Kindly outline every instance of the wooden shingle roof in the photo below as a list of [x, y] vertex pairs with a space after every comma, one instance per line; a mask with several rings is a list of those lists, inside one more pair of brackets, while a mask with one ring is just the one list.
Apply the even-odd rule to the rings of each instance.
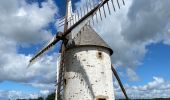
[[87, 25], [85, 25], [84, 28], [83, 27], [77, 35], [76, 35], [74, 39], [69, 40], [68, 45], [67, 43], [67, 48], [73, 47], [76, 46], [76, 47], [79, 46], [85, 46], [89, 45], [90, 46], [99, 46], [104, 47], [109, 49], [111, 54], [113, 53], [113, 52], [109, 45], [101, 38], [91, 26]]

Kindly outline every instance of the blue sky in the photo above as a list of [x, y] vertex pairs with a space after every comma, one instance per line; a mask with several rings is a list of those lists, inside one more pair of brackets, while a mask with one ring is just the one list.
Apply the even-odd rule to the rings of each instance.
[[[170, 56], [169, 49], [170, 51], [170, 46], [161, 44], [161, 43], [157, 44], [154, 44], [150, 46], [148, 46], [149, 51], [146, 55], [145, 60], [144, 58], [143, 64], [140, 68], [139, 66], [140, 70], [139, 68], [137, 71], [142, 78], [143, 80], [145, 77], [149, 77], [156, 76], [163, 77], [168, 81], [170, 81], [170, 79], [168, 75], [169, 74], [169, 70], [170, 62], [169, 63]], [[149, 81], [149, 79], [145, 79]]]
[[[93, 27], [99, 34], [111, 47], [115, 52], [112, 57], [112, 63], [114, 63], [122, 81], [124, 83], [128, 93], [131, 98], [135, 98], [133, 94], [136, 93], [138, 98], [142, 92], [141, 89], [150, 92], [150, 94], [141, 96], [144, 98], [151, 98], [155, 95], [154, 91], [161, 91], [163, 87], [167, 87], [168, 90], [164, 89], [164, 94], [157, 92], [159, 94], [154, 97], [168, 97], [170, 89], [170, 79], [169, 75], [170, 69], [170, 61], [169, 63], [170, 55], [169, 51], [170, 49], [170, 24], [169, 20], [170, 16], [169, 12], [168, 0], [163, 1], [159, 0], [155, 2], [145, 0], [141, 1], [130, 0], [126, 2], [126, 6], [111, 15], [106, 19], [93, 26]], [[39, 96], [39, 95], [44, 96], [46, 94], [54, 91], [56, 63], [60, 45], [58, 43], [49, 53], [45, 55], [29, 69], [25, 69], [29, 59], [56, 33], [58, 29], [57, 24], [57, 19], [63, 17], [65, 13], [65, 0], [28, 0], [21, 2], [8, 0], [10, 1], [1, 0], [0, 4], [4, 5], [0, 9], [0, 11], [4, 14], [0, 16], [0, 22], [3, 22], [0, 26], [0, 42], [5, 40], [4, 44], [0, 44], [0, 53], [2, 56], [0, 59], [0, 76], [0, 98], [5, 96], [12, 99], [15, 97], [31, 97], [30, 94], [35, 94], [32, 98]], [[83, 0], [73, 0], [73, 9], [83, 6]], [[115, 81], [115, 88], [118, 97], [122, 97], [121, 91], [117, 90], [117, 85]], [[19, 95], [13, 93], [10, 97], [10, 91], [14, 91], [19, 92]], [[150, 4], [157, 5], [159, 2], [158, 8]], [[8, 2], [12, 4], [10, 9]], [[8, 29], [3, 32], [4, 27]], [[12, 23], [18, 23], [16, 25]]]
[[38, 88], [34, 88], [28, 85], [25, 85], [21, 83], [18, 83], [10, 81], [5, 81], [1, 83], [0, 87], [3, 91], [4, 90], [8, 91], [12, 89], [13, 90], [23, 91], [28, 93], [35, 92], [33, 93], [38, 93], [40, 90]]
[[163, 43], [159, 43], [157, 44], [152, 44], [147, 47], [148, 51], [148, 52], [145, 56], [142, 62], [142, 65], [140, 65], [136, 68], [136, 72], [140, 78], [138, 79], [140, 80], [134, 81], [136, 82], [127, 80], [127, 78], [124, 78], [122, 77], [125, 83], [127, 83], [131, 85], [144, 85], [149, 82], [153, 80], [153, 76], [157, 76], [162, 77], [168, 81], [170, 81], [169, 72], [170, 61], [169, 63], [170, 56], [169, 49], [170, 51], [170, 46], [162, 44]]

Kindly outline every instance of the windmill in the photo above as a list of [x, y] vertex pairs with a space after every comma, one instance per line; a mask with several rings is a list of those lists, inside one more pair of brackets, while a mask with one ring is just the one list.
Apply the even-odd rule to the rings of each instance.
[[75, 12], [72, 12], [71, 0], [67, 0], [66, 13], [65, 17], [59, 21], [59, 27], [64, 26], [64, 32], [57, 32], [50, 42], [41, 49], [30, 61], [30, 66], [34, 62], [42, 55], [46, 52], [61, 40], [62, 40], [61, 49], [60, 48], [61, 56], [60, 63], [58, 67], [57, 79], [56, 100], [111, 100], [115, 100], [113, 86], [113, 81], [112, 72], [113, 72], [118, 81], [123, 92], [126, 98], [128, 98], [119, 78], [116, 71], [111, 63], [111, 58], [109, 57], [113, 54], [113, 50], [105, 42], [95, 31], [92, 27], [92, 25], [100, 20], [102, 21], [107, 15], [106, 10], [106, 6], [110, 15], [111, 13], [110, 4], [113, 8], [113, 11], [116, 11], [116, 5], [120, 10], [121, 5], [125, 5], [124, 0], [121, 1], [117, 0], [116, 1], [112, 0], [86, 0], [84, 7], [80, 7], [80, 10], [75, 10]]

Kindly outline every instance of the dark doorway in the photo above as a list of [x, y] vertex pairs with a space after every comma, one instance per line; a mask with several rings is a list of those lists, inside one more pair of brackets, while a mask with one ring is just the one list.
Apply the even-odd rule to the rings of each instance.
[[97, 100], [106, 100], [106, 98], [100, 98]]

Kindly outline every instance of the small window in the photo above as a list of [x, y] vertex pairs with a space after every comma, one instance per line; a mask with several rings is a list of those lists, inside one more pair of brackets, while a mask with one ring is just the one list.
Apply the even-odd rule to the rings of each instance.
[[103, 59], [103, 55], [101, 51], [100, 50], [97, 54], [97, 58], [102, 59]]

